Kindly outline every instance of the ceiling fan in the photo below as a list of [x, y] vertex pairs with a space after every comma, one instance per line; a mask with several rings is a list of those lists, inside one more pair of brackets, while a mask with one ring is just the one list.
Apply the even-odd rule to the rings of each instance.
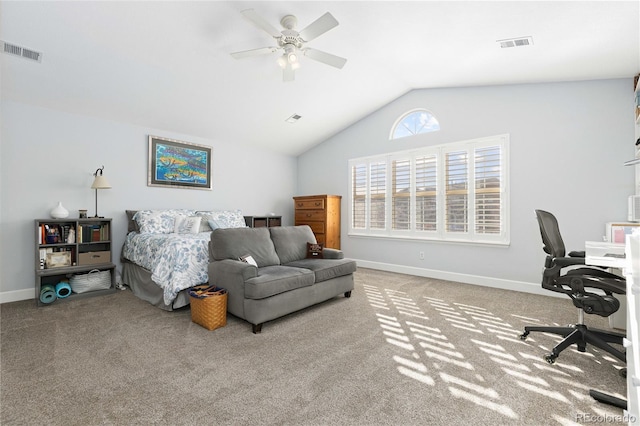
[[325, 33], [339, 24], [337, 20], [328, 12], [323, 15], [299, 32], [295, 29], [297, 24], [297, 18], [292, 15], [287, 15], [282, 18], [280, 23], [284, 29], [280, 32], [252, 9], [240, 11], [242, 15], [256, 26], [271, 35], [277, 41], [277, 46], [272, 46], [231, 53], [232, 58], [239, 59], [259, 55], [272, 53], [280, 50], [284, 52], [278, 59], [278, 63], [283, 69], [283, 81], [294, 81], [294, 72], [300, 65], [299, 61], [301, 54], [319, 62], [341, 69], [345, 64], [347, 59], [318, 50], [306, 47], [306, 43]]

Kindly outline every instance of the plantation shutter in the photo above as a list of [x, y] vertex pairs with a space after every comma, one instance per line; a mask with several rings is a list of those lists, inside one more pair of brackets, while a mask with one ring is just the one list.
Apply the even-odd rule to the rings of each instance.
[[468, 232], [468, 155], [466, 151], [446, 152], [445, 161], [446, 176], [445, 189], [445, 203], [446, 207], [445, 216], [445, 228], [447, 232], [457, 232], [464, 233]]
[[482, 234], [500, 234], [502, 225], [501, 210], [501, 203], [502, 181], [501, 183], [502, 169], [501, 152], [499, 146], [492, 146], [488, 147], [475, 149], [474, 167], [475, 171], [475, 232]]
[[415, 184], [416, 190], [415, 194], [416, 214], [416, 230], [421, 231], [437, 231], [437, 159], [435, 155], [427, 156], [417, 157], [415, 161]]
[[370, 164], [370, 229], [385, 229], [386, 213], [386, 162], [375, 162]]
[[352, 227], [355, 229], [364, 229], [366, 226], [366, 207], [367, 173], [367, 168], [366, 164], [358, 164], [352, 167]]
[[408, 158], [401, 160], [392, 160], [392, 229], [401, 230], [406, 230], [410, 229], [411, 190], [411, 162]]

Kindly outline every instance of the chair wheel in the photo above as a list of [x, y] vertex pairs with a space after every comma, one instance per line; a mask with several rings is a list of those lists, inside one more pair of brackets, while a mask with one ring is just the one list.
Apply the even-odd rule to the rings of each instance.
[[528, 336], [529, 333], [527, 332], [525, 332], [520, 335], [519, 336], [521, 340], [526, 340]]
[[626, 367], [619, 370], [619, 372], [620, 376], [624, 378], [627, 378], [627, 369]]
[[550, 364], [554, 364], [557, 357], [555, 354], [551, 353], [544, 356], [543, 358], [546, 362]]

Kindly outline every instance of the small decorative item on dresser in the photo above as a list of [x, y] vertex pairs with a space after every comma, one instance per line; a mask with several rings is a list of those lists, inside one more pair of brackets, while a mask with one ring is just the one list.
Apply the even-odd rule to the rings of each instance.
[[87, 218], [87, 211], [86, 209], [83, 209], [79, 210], [79, 218]]
[[69, 211], [63, 207], [62, 203], [58, 202], [57, 206], [53, 208], [50, 212], [51, 217], [55, 219], [64, 218], [68, 217], [69, 213]]

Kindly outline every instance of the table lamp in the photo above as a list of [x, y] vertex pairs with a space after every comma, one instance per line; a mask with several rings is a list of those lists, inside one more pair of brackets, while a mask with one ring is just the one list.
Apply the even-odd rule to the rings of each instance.
[[93, 217], [97, 218], [99, 217], [97, 211], [97, 195], [98, 189], [109, 189], [112, 187], [107, 180], [103, 175], [104, 166], [100, 167], [102, 168], [98, 168], [94, 174], [95, 178], [91, 187], [93, 189], [95, 189], [95, 205], [96, 215]]

